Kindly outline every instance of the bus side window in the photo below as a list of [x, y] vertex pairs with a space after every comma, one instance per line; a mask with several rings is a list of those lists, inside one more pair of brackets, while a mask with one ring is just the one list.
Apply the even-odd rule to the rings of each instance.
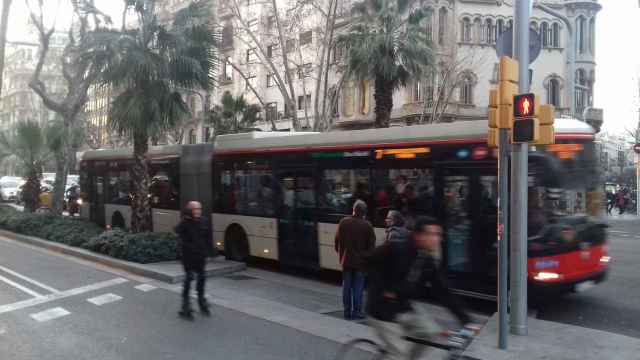
[[167, 163], [165, 164], [153, 164], [151, 172], [151, 180], [150, 191], [152, 207], [161, 209], [178, 210], [181, 208], [179, 191], [180, 187], [179, 178], [179, 174], [175, 163]]
[[323, 169], [320, 185], [319, 205], [330, 218], [325, 221], [337, 222], [343, 217], [351, 214], [353, 206], [356, 200], [361, 200], [368, 204], [369, 211], [372, 211], [372, 198], [369, 189], [369, 169]]

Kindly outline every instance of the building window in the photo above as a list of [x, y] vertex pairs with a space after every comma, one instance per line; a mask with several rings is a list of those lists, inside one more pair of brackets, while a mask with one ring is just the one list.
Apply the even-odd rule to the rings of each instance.
[[496, 33], [495, 38], [497, 39], [501, 36], [505, 29], [504, 26], [504, 20], [502, 19], [498, 19], [496, 22], [496, 28], [495, 26]]
[[251, 48], [246, 51], [246, 63], [249, 64], [256, 63], [258, 60], [257, 54], [255, 48]]
[[332, 62], [335, 63], [336, 63], [342, 60], [344, 56], [344, 53], [345, 49], [343, 45], [335, 45], [332, 50]]
[[476, 18], [474, 21], [473, 31], [475, 32], [475, 36], [474, 37], [475, 43], [481, 43], [485, 42], [484, 35], [482, 28], [482, 22], [480, 18]]
[[475, 84], [474, 78], [473, 78], [472, 74], [464, 74], [461, 81], [460, 88], [460, 102], [465, 105], [473, 105], [473, 92]]
[[465, 43], [469, 43], [471, 42], [471, 38], [472, 28], [470, 19], [466, 17], [462, 19], [461, 27], [462, 25], [461, 32], [461, 42]]
[[559, 48], [560, 46], [560, 26], [558, 23], [554, 23], [552, 26], [551, 36], [550, 37], [552, 46], [555, 48]]
[[354, 105], [355, 99], [355, 86], [353, 82], [346, 84], [342, 91], [342, 112], [344, 116], [349, 117], [353, 116], [354, 112], [355, 104]]
[[422, 102], [423, 100], [423, 85], [421, 81], [420, 80], [416, 80], [413, 84], [412, 89], [412, 101], [415, 102]]
[[311, 102], [311, 94], [307, 94], [306, 96], [302, 95], [298, 96], [298, 110], [308, 110]]
[[275, 27], [276, 23], [275, 15], [271, 15], [267, 17], [267, 19], [266, 26], [268, 30], [272, 30]]
[[258, 30], [258, 19], [249, 19], [247, 23], [247, 27], [248, 27], [250, 31], [255, 32]]
[[233, 77], [233, 69], [232, 62], [231, 64], [232, 59], [231, 57], [227, 57], [225, 62], [223, 78], [224, 81], [232, 81]]
[[257, 78], [255, 74], [256, 73], [249, 72], [247, 75], [245, 90], [249, 90], [253, 87], [255, 90]]
[[425, 18], [425, 34], [428, 41], [433, 41], [433, 10], [431, 9], [427, 9], [427, 12]]
[[233, 46], [233, 38], [234, 32], [233, 25], [229, 24], [228, 24], [223, 27], [222, 34], [222, 48], [228, 48]]
[[266, 121], [269, 122], [274, 122], [278, 120], [277, 117], [277, 103], [275, 102], [270, 102], [272, 103], [267, 103], [265, 107]]
[[288, 53], [290, 53], [294, 51], [296, 46], [295, 41], [295, 39], [287, 39], [285, 45], [287, 54]]
[[304, 64], [298, 68], [298, 77], [299, 79], [306, 78], [310, 77], [313, 69], [312, 64], [313, 63], [306, 63]]
[[275, 84], [275, 75], [273, 74], [267, 74], [266, 81], [267, 87], [273, 87]]
[[491, 19], [487, 19], [485, 23], [484, 32], [485, 30], [485, 38], [487, 43], [490, 44], [495, 44], [496, 42], [495, 32], [493, 23]]
[[442, 7], [439, 11], [438, 20], [438, 41], [439, 45], [444, 45], [447, 27], [447, 21], [448, 13], [446, 9], [447, 8]]
[[195, 129], [191, 129], [189, 132], [188, 139], [188, 143], [191, 144], [196, 144], [197, 140], [196, 131]]
[[311, 30], [307, 31], [306, 31], [299, 34], [299, 42], [300, 46], [303, 46], [311, 43], [313, 38], [313, 34]]
[[542, 22], [540, 25], [540, 29], [541, 43], [543, 48], [545, 48], [549, 47], [551, 42], [550, 39], [551, 32], [550, 31], [549, 26], [547, 22]]
[[554, 78], [553, 78], [549, 80], [547, 102], [552, 105], [556, 107], [560, 107], [560, 85], [558, 79]]
[[576, 71], [575, 78], [576, 87], [575, 92], [575, 103], [576, 111], [581, 112], [584, 107], [586, 106], [587, 92], [588, 91], [585, 71], [583, 69], [579, 69]]
[[276, 50], [277, 52], [278, 46], [278, 44], [272, 44], [267, 46], [267, 58], [271, 59], [271, 57], [272, 59]]

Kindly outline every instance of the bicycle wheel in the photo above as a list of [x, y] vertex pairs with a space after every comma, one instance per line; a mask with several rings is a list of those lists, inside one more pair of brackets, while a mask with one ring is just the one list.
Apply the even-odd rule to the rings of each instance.
[[348, 360], [363, 359], [380, 360], [384, 359], [385, 353], [386, 353], [384, 349], [374, 341], [367, 339], [354, 339], [344, 344], [340, 349], [336, 357], [336, 360]]

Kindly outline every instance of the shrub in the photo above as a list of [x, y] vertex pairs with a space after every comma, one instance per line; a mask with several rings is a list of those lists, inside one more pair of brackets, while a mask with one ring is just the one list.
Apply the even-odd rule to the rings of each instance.
[[176, 235], [171, 233], [147, 233], [131, 234], [119, 229], [115, 229], [103, 233], [93, 238], [84, 244], [83, 247], [89, 250], [124, 260], [140, 263], [148, 263], [175, 260], [178, 258], [178, 243]]
[[150, 233], [130, 234], [118, 228], [104, 232], [101, 227], [84, 219], [64, 217], [48, 214], [37, 214], [20, 212], [9, 206], [0, 206], [0, 228], [22, 234], [41, 238], [47, 240], [72, 246], [80, 247], [116, 258], [141, 263], [146, 263], [175, 260], [178, 258], [178, 245], [177, 235], [170, 233]]

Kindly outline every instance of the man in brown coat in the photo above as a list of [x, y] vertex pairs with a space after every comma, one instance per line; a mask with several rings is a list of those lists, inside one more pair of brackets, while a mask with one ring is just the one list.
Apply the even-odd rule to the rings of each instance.
[[345, 319], [363, 319], [364, 315], [362, 311], [363, 297], [365, 277], [364, 268], [365, 257], [375, 246], [376, 238], [373, 227], [365, 218], [367, 211], [367, 204], [363, 201], [359, 200], [354, 203], [353, 210], [353, 215], [345, 218], [339, 224], [335, 239], [335, 249], [338, 254], [343, 270], [343, 293], [344, 315]]

